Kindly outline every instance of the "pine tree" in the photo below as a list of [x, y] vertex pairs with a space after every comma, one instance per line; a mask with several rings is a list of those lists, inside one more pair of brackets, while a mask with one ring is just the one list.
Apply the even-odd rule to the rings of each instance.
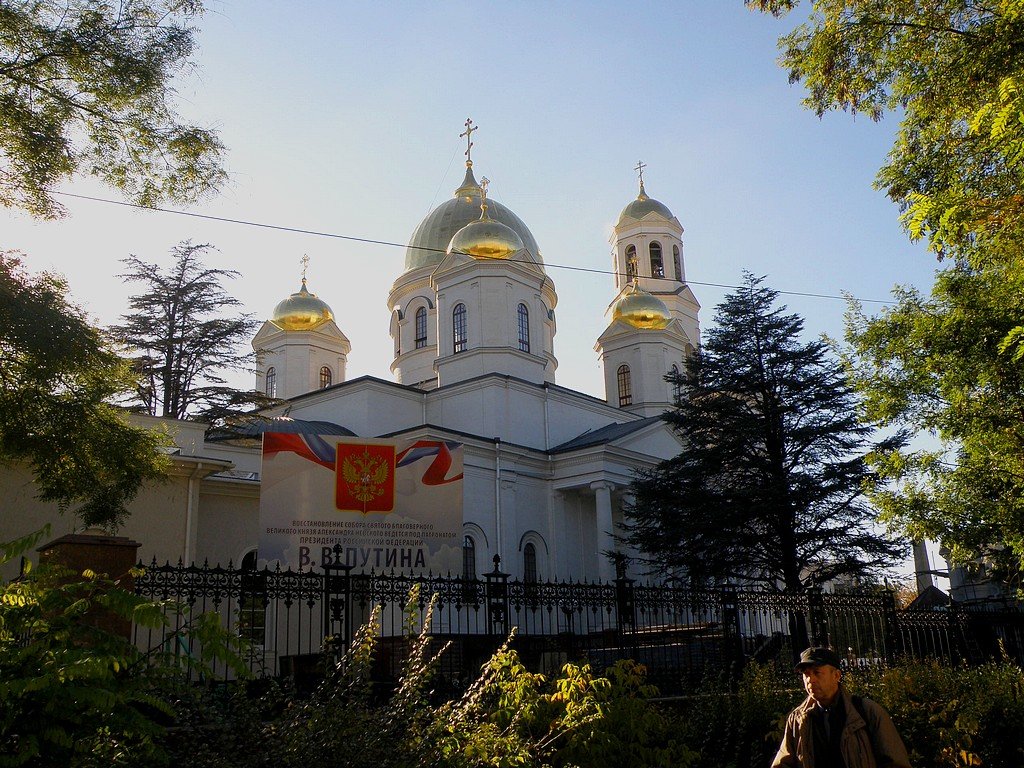
[[624, 537], [654, 569], [669, 572], [684, 570], [692, 580], [750, 579], [791, 590], [845, 576], [869, 576], [895, 563], [905, 548], [874, 528], [874, 513], [863, 496], [872, 476], [865, 462], [871, 428], [858, 419], [859, 402], [847, 383], [841, 364], [830, 358], [825, 341], [802, 342], [803, 319], [776, 306], [777, 292], [762, 286], [762, 279], [746, 274], [745, 284], [716, 308], [716, 325], [708, 334], [703, 348], [678, 378], [680, 396], [675, 409], [666, 415], [684, 444], [681, 454], [638, 476], [633, 485], [634, 501], [625, 511]]
[[122, 323], [109, 329], [113, 337], [131, 351], [139, 378], [137, 390], [131, 404], [145, 413], [181, 419], [191, 416], [213, 423], [240, 410], [267, 405], [273, 401], [257, 391], [244, 391], [228, 386], [224, 374], [230, 371], [251, 369], [251, 354], [239, 352], [238, 347], [250, 338], [257, 322], [247, 313], [224, 318], [221, 313], [242, 304], [221, 286], [222, 279], [238, 277], [237, 271], [204, 267], [202, 258], [212, 247], [184, 241], [172, 249], [174, 264], [165, 272], [133, 255], [123, 261], [129, 270], [120, 276], [130, 282], [142, 283], [144, 291], [129, 298], [130, 312], [120, 318]]

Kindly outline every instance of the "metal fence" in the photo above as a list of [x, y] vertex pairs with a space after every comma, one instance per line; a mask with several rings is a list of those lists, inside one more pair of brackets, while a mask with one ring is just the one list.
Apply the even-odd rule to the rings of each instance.
[[[849, 666], [884, 665], [905, 657], [976, 663], [1004, 654], [1019, 662], [1024, 661], [1024, 613], [1006, 606], [998, 610], [953, 605], [939, 610], [897, 610], [892, 592], [837, 594], [814, 589], [799, 594], [735, 587], [699, 589], [673, 584], [641, 584], [623, 576], [611, 583], [523, 582], [501, 572], [497, 560], [493, 571], [480, 579], [355, 572], [347, 566], [328, 566], [325, 572], [282, 570], [244, 570], [219, 566], [149, 565], [135, 584], [140, 595], [188, 605], [192, 615], [215, 611], [225, 626], [250, 640], [249, 665], [256, 675], [291, 676], [300, 681], [315, 678], [324, 647], [339, 653], [378, 607], [380, 614], [375, 676], [383, 682], [397, 677], [408, 648], [408, 635], [428, 622], [431, 639], [451, 644], [442, 659], [442, 677], [456, 684], [468, 680], [514, 628], [514, 645], [528, 667], [550, 673], [566, 662], [586, 659], [600, 668], [626, 657], [647, 665], [650, 679], [665, 693], [679, 692], [708, 674], [735, 674], [748, 660], [790, 666], [793, 656], [809, 643], [827, 644], [839, 651]], [[201, 650], [182, 632], [185, 616], [169, 612], [170, 626], [162, 631], [135, 628], [135, 641], [146, 650], [161, 645], [176, 653], [199, 656]], [[229, 672], [221, 666], [214, 673], [227, 678]]]

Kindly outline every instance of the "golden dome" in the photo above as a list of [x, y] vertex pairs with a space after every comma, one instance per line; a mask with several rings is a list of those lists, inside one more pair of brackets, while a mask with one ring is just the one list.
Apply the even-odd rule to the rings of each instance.
[[672, 318], [671, 314], [664, 302], [641, 288], [633, 281], [627, 288], [622, 297], [615, 302], [612, 313], [613, 321], [618, 320], [638, 329], [663, 329], [671, 322]]
[[312, 293], [308, 292], [305, 278], [303, 278], [300, 290], [279, 303], [275, 307], [271, 320], [274, 325], [286, 331], [303, 331], [314, 330], [325, 323], [334, 319], [333, 312], [327, 304]]
[[478, 259], [504, 259], [525, 248], [523, 241], [517, 232], [510, 227], [498, 221], [490, 219], [487, 214], [487, 205], [485, 201], [481, 206], [481, 215], [479, 219], [468, 224], [457, 231], [449, 242], [447, 253], [458, 252], [464, 253]]

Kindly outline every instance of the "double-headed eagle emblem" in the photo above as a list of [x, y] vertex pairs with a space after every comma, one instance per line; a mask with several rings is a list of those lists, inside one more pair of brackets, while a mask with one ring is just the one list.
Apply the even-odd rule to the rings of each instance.
[[342, 477], [350, 494], [361, 503], [365, 504], [383, 494], [386, 490], [385, 485], [389, 478], [389, 465], [383, 456], [371, 455], [368, 449], [364, 449], [362, 455], [351, 455], [346, 457], [342, 464]]

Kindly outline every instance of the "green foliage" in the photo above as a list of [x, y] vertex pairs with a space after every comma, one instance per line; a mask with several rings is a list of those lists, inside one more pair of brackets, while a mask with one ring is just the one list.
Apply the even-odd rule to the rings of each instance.
[[78, 172], [93, 174], [145, 206], [164, 200], [188, 201], [218, 187], [225, 175], [220, 164], [223, 148], [214, 132], [181, 122], [174, 110], [173, 78], [186, 67], [194, 46], [193, 22], [203, 11], [199, 0], [132, 0], [115, 4], [89, 0], [0, 0], [0, 205], [20, 207], [37, 216], [54, 217], [63, 212], [49, 190]]
[[0, 252], [0, 462], [24, 462], [32, 468], [40, 499], [74, 510], [87, 525], [115, 526], [126, 514], [126, 504], [135, 496], [143, 482], [160, 478], [165, 462], [158, 450], [163, 441], [155, 433], [127, 425], [122, 412], [108, 401], [131, 388], [133, 381], [128, 367], [113, 353], [102, 336], [67, 299], [67, 286], [61, 277], [45, 273], [32, 276], [25, 272], [20, 259], [10, 252]]
[[[874, 574], [897, 561], [904, 547], [873, 529], [874, 512], [864, 499], [864, 489], [875, 479], [864, 462], [871, 430], [858, 419], [859, 404], [838, 361], [831, 359], [823, 342], [802, 343], [803, 320], [776, 306], [777, 292], [761, 286], [761, 280], [747, 274], [744, 286], [717, 306], [715, 321], [700, 351], [676, 382], [681, 392], [675, 410], [666, 415], [685, 447], [681, 454], [640, 475], [633, 485], [635, 502], [626, 509], [626, 539], [654, 566], [662, 570], [684, 569], [691, 579], [756, 578], [773, 587], [779, 582], [794, 591], [802, 588], [807, 577], [825, 581], [842, 576]], [[899, 437], [879, 444], [890, 448], [900, 445]]]
[[250, 369], [251, 354], [239, 354], [237, 348], [249, 339], [256, 323], [248, 313], [224, 318], [225, 310], [240, 306], [240, 302], [226, 293], [221, 284], [224, 279], [237, 277], [238, 272], [204, 267], [202, 258], [212, 247], [184, 241], [171, 250], [174, 262], [167, 272], [134, 256], [123, 261], [129, 270], [120, 276], [128, 282], [141, 284], [142, 292], [129, 297], [129, 312], [121, 317], [121, 324], [110, 328], [111, 335], [133, 355], [138, 379], [135, 395], [128, 401], [144, 413], [180, 418], [194, 415], [206, 421], [215, 422], [239, 410], [268, 405], [274, 401], [257, 392], [244, 392], [225, 385], [224, 372]]
[[769, 765], [780, 743], [785, 719], [789, 711], [803, 699], [803, 692], [794, 686], [795, 681], [792, 675], [780, 675], [774, 667], [752, 664], [747, 666], [734, 692], [730, 692], [730, 682], [722, 677], [707, 677], [693, 696], [680, 701], [677, 721], [679, 725], [678, 737], [700, 755], [693, 768], [743, 768]]
[[848, 315], [847, 338], [853, 348], [847, 362], [864, 394], [868, 416], [889, 424], [902, 424], [928, 431], [940, 440], [939, 448], [880, 451], [872, 457], [876, 469], [889, 484], [878, 489], [874, 499], [884, 516], [917, 538], [941, 539], [955, 560], [962, 562], [984, 554], [1000, 562], [1005, 577], [1018, 569], [1024, 549], [1024, 368], [1004, 350], [1003, 343], [1024, 314], [1024, 272], [1016, 267], [979, 270], [963, 264], [940, 273], [929, 298], [909, 289], [898, 292], [898, 305], [869, 320], [854, 305]]
[[937, 768], [972, 768], [976, 766], [1011, 768], [1024, 764], [1024, 672], [1018, 666], [1006, 663], [993, 663], [978, 667], [947, 667], [934, 663], [913, 663], [889, 669], [859, 671], [849, 682], [850, 689], [875, 700], [889, 711], [908, 748], [912, 765], [925, 765]]
[[[886, 515], [912, 535], [940, 538], [960, 561], [986, 555], [1007, 576], [1024, 563], [1024, 478], [1019, 416], [1024, 400], [1020, 380], [1024, 351], [1020, 291], [1024, 281], [1024, 95], [1024, 0], [998, 0], [985, 4], [953, 0], [819, 0], [812, 5], [810, 19], [781, 41], [783, 66], [809, 89], [806, 104], [820, 115], [835, 108], [878, 118], [891, 113], [901, 118], [894, 145], [876, 181], [903, 210], [903, 223], [911, 239], [926, 239], [930, 249], [951, 265], [939, 273], [930, 299], [911, 291], [896, 291], [897, 306], [874, 319], [855, 312], [848, 332], [858, 387], [867, 397], [870, 416], [894, 425], [938, 435], [942, 449], [934, 452], [881, 451], [873, 466], [895, 485], [877, 498]], [[794, 5], [784, 0], [748, 0], [746, 5], [780, 15]]]
[[[233, 664], [242, 673], [240, 641], [219, 627], [216, 616], [188, 620], [183, 606], [151, 602], [122, 587], [120, 580], [92, 573], [75, 574], [55, 567], [44, 567], [0, 588], [0, 766], [133, 766], [160, 759], [164, 753], [159, 742], [165, 723], [176, 715], [163, 696], [166, 690], [180, 684], [188, 670], [209, 674], [208, 662], [215, 658]], [[168, 643], [155, 653], [142, 654], [131, 641], [109, 628], [117, 619], [168, 632]], [[199, 658], [176, 656], [173, 652], [175, 638], [187, 636], [202, 651]], [[19, 547], [7, 546], [8, 557], [18, 556]], [[180, 630], [169, 631], [175, 612]], [[32, 544], [26, 537], [20, 548]]]

